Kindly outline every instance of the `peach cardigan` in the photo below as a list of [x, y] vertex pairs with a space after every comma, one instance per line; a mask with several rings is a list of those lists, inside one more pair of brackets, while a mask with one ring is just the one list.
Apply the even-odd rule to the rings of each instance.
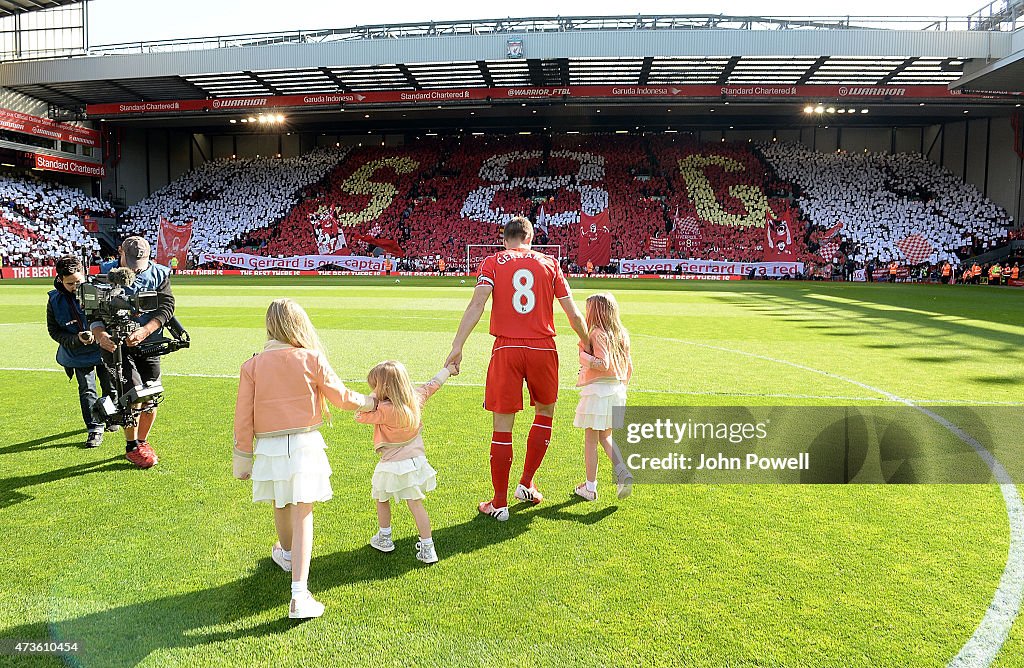
[[590, 333], [590, 339], [594, 350], [592, 355], [585, 352], [581, 346], [579, 356], [581, 367], [578, 378], [577, 386], [581, 387], [594, 382], [613, 382], [617, 381], [624, 384], [629, 383], [633, 370], [628, 341], [625, 348], [626, 358], [624, 363], [615, 368], [610, 368], [609, 363], [607, 349], [608, 344], [607, 335], [603, 330], [595, 329]]
[[345, 410], [373, 410], [375, 403], [374, 399], [346, 388], [323, 355], [314, 350], [294, 347], [283, 342], [271, 340], [267, 342], [263, 352], [252, 357], [242, 365], [235, 414], [234, 430], [235, 446], [243, 452], [252, 452], [254, 438], [318, 430], [323, 421], [320, 397], [325, 396], [332, 405]]
[[[355, 421], [365, 424], [372, 424], [374, 428], [373, 440], [375, 450], [383, 461], [398, 461], [425, 455], [425, 447], [422, 437], [422, 422], [414, 427], [402, 427], [398, 425], [398, 416], [390, 401], [380, 401], [375, 410], [355, 413]], [[421, 409], [429, 398], [435, 393], [451, 375], [446, 369], [442, 369], [427, 383], [414, 389]]]

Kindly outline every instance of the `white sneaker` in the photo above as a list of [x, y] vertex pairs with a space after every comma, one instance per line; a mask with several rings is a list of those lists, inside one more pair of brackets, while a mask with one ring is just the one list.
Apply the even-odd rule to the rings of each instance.
[[509, 512], [507, 507], [495, 508], [490, 501], [480, 502], [478, 506], [479, 512], [490, 516], [499, 521], [507, 521], [509, 517]]
[[325, 610], [325, 606], [321, 603], [317, 601], [307, 592], [291, 599], [289, 610], [289, 619], [306, 619], [317, 618], [321, 616]]
[[273, 546], [272, 551], [272, 560], [286, 572], [292, 572], [292, 564], [291, 560], [286, 558], [283, 548], [278, 544]]
[[597, 491], [591, 491], [586, 488], [586, 483], [580, 483], [575, 489], [575, 494], [580, 497], [588, 501], [592, 502], [597, 500]]
[[617, 495], [619, 499], [625, 499], [632, 493], [633, 476], [627, 467], [623, 465], [616, 469], [617, 487]]
[[438, 557], [433, 543], [429, 544], [425, 544], [420, 541], [416, 542], [416, 558], [420, 561], [427, 564], [437, 563]]
[[542, 502], [544, 497], [535, 487], [527, 487], [519, 483], [514, 493], [514, 498], [529, 503], [536, 505]]
[[390, 535], [385, 535], [379, 532], [373, 536], [369, 542], [370, 546], [382, 552], [387, 553], [394, 551], [395, 547], [394, 543]]

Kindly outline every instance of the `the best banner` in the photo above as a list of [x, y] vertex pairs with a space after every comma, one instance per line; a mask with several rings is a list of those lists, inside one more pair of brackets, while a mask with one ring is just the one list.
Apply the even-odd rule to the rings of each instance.
[[619, 273], [650, 273], [679, 271], [690, 274], [704, 274], [746, 276], [753, 270], [756, 277], [772, 277], [793, 276], [803, 272], [803, 262], [737, 262], [684, 259], [656, 258], [654, 259], [622, 260], [619, 265]]
[[241, 253], [226, 253], [220, 254], [204, 253], [199, 256], [199, 264], [220, 263], [252, 270], [292, 270], [296, 271], [315, 270], [325, 265], [330, 265], [354, 272], [378, 272], [384, 270], [384, 262], [382, 258], [362, 256], [314, 255], [295, 256], [282, 258], [252, 255]]

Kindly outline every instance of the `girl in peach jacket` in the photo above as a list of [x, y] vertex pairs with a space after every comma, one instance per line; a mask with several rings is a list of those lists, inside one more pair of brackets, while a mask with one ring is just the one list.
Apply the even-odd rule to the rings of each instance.
[[374, 399], [347, 389], [330, 366], [315, 329], [302, 307], [290, 299], [278, 299], [271, 303], [266, 315], [267, 341], [263, 351], [242, 364], [235, 416], [234, 474], [236, 478], [253, 480], [253, 502], [272, 502], [279, 542], [272, 547], [272, 560], [292, 576], [289, 617], [295, 619], [320, 617], [325, 607], [310, 595], [307, 585], [313, 537], [313, 503], [332, 499], [331, 468], [325, 453], [326, 443], [318, 430], [325, 419], [330, 420], [329, 404], [348, 410], [372, 410], [375, 406]]
[[457, 369], [453, 364], [440, 371], [427, 383], [414, 388], [404, 365], [396, 361], [385, 361], [375, 366], [368, 374], [368, 383], [378, 403], [376, 410], [356, 413], [356, 421], [374, 426], [373, 446], [381, 459], [375, 468], [371, 483], [371, 493], [376, 502], [380, 530], [370, 541], [371, 546], [382, 552], [394, 551], [391, 527], [391, 500], [398, 502], [405, 501], [416, 523], [420, 539], [416, 544], [416, 559], [428, 564], [438, 561], [432, 537], [430, 520], [422, 501], [427, 493], [436, 488], [436, 472], [426, 459], [422, 430], [421, 412], [425, 403], [451, 375], [457, 375]]
[[626, 387], [633, 373], [629, 335], [621, 321], [618, 304], [611, 293], [600, 293], [589, 296], [586, 302], [586, 320], [594, 354], [588, 354], [581, 344], [579, 356], [581, 366], [577, 384], [580, 389], [580, 398], [573, 425], [585, 429], [584, 441], [586, 480], [576, 487], [575, 494], [589, 501], [597, 500], [598, 442], [602, 446], [613, 465], [620, 500], [630, 495], [632, 487], [632, 476], [612, 438], [613, 416], [615, 407], [624, 407], [626, 403]]

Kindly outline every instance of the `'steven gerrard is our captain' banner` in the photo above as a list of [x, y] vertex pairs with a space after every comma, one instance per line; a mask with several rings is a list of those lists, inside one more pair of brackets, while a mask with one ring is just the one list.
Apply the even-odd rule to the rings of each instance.
[[218, 254], [204, 253], [199, 256], [199, 264], [220, 263], [252, 270], [315, 270], [324, 265], [333, 265], [350, 271], [363, 272], [377, 272], [385, 270], [383, 258], [360, 256], [317, 255], [294, 256], [283, 258], [277, 258], [239, 253], [230, 253]]
[[803, 98], [876, 99], [935, 99], [992, 97], [982, 94], [960, 93], [939, 85], [884, 86], [828, 85], [711, 85], [617, 86], [516, 87], [443, 89], [412, 91], [365, 91], [345, 93], [313, 93], [302, 95], [258, 96], [201, 100], [173, 100], [92, 104], [86, 106], [88, 116], [103, 116], [129, 114], [160, 114], [186, 112], [246, 110], [264, 108], [334, 106], [342, 104], [392, 104], [396, 103], [433, 104], [444, 102], [562, 98], [714, 98], [729, 97], [739, 99]]
[[682, 259], [656, 258], [654, 259], [624, 260], [620, 262], [620, 273], [650, 273], [679, 270], [684, 273], [747, 276], [752, 268], [757, 276], [778, 277], [803, 273], [803, 262], [737, 262]]

